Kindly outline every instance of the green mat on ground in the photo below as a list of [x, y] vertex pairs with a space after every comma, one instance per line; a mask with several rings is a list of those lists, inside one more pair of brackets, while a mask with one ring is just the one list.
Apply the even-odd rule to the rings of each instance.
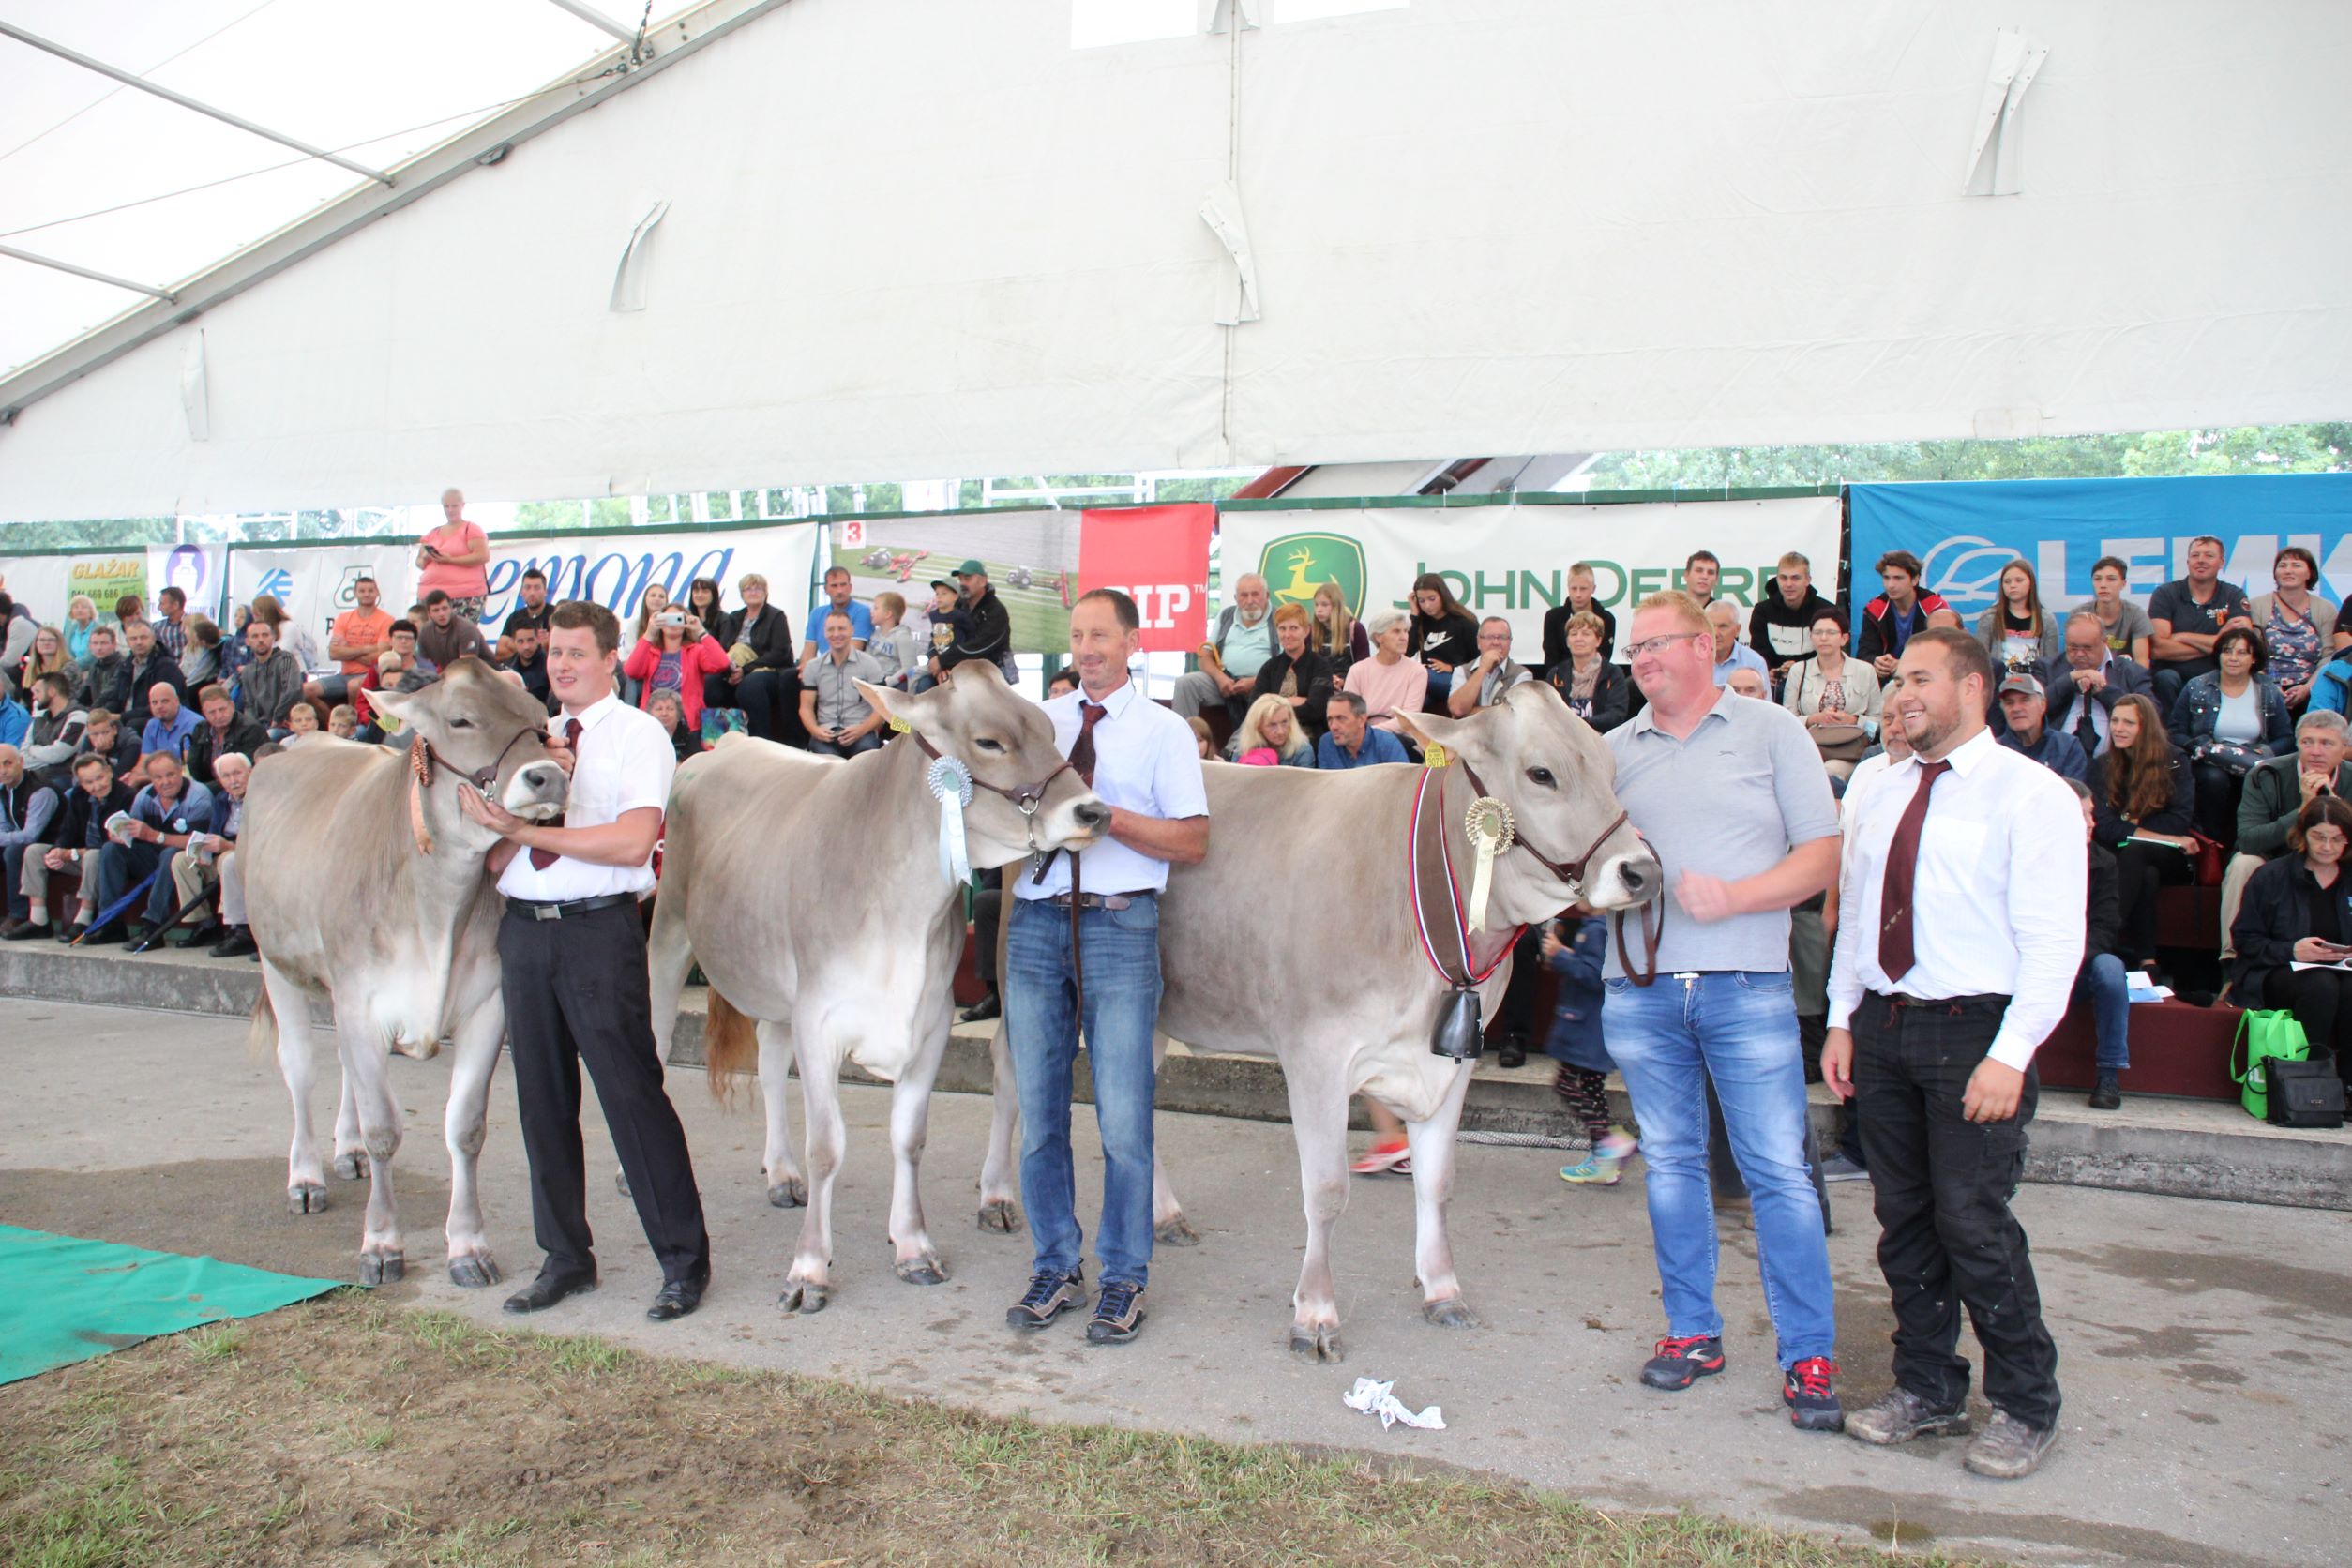
[[0, 1385], [137, 1344], [145, 1339], [227, 1319], [255, 1316], [327, 1292], [340, 1282], [295, 1277], [234, 1264], [0, 1225]]

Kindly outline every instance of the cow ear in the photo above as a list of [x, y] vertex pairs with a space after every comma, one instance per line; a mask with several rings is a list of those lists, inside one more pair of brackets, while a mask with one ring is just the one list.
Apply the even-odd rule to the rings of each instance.
[[900, 725], [912, 726], [919, 722], [927, 708], [933, 700], [928, 694], [915, 695], [877, 686], [861, 679], [853, 683], [860, 693], [874, 709], [895, 727]]
[[1434, 713], [1399, 711], [1395, 716], [1400, 728], [1422, 744], [1425, 749], [1433, 743], [1450, 753], [1458, 752], [1460, 733], [1469, 727], [1467, 721]]
[[369, 705], [404, 721], [407, 716], [404, 711], [415, 700], [416, 693], [403, 693], [389, 689], [374, 689], [368, 692]]

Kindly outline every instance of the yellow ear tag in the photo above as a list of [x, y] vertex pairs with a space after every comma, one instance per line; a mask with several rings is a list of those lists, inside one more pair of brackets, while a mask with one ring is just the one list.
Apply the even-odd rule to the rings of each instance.
[[911, 727], [903, 718], [894, 716], [888, 720], [888, 728], [893, 731], [898, 733], [911, 733]]
[[1442, 768], [1450, 764], [1451, 756], [1441, 745], [1431, 743], [1425, 749], [1425, 766], [1433, 769]]

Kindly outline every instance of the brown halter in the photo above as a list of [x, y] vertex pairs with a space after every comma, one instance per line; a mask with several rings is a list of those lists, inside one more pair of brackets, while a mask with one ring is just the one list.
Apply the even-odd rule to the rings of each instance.
[[410, 823], [418, 852], [429, 856], [434, 852], [435, 845], [424, 820], [423, 792], [434, 783], [436, 769], [444, 769], [459, 775], [488, 798], [507, 756], [517, 743], [535, 733], [544, 739], [544, 732], [525, 728], [516, 733], [488, 767], [471, 772], [458, 768], [437, 751], [420, 729], [415, 731], [407, 761], [412, 781], [409, 792]]
[[[1643, 966], [1636, 971], [1625, 938], [1623, 911], [1612, 912], [1609, 917], [1622, 970], [1635, 986], [1647, 987], [1654, 983], [1658, 949], [1664, 929], [1663, 896], [1640, 906], [1639, 930], [1647, 951]], [[1523, 834], [1515, 835], [1511, 848], [1523, 851], [1555, 877], [1574, 886], [1580, 896], [1584, 891], [1587, 867], [1603, 846], [1629, 822], [1629, 814], [1622, 808], [1576, 860], [1564, 864], [1552, 859], [1536, 849]], [[1466, 758], [1460, 760], [1464, 774], [1477, 796], [1486, 796], [1489, 792]]]

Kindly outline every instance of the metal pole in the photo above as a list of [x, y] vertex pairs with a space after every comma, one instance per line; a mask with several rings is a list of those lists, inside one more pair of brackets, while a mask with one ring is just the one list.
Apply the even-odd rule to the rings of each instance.
[[0, 245], [0, 256], [59, 271], [114, 287], [139, 293], [168, 302], [176, 302], [178, 296], [171, 292], [22, 250], [6, 245]]
[[258, 125], [47, 39], [1, 19], [0, 37], [7, 37], [175, 104], [345, 169], [390, 188], [395, 182], [388, 174]]
[[551, 4], [615, 38], [625, 43], [634, 43], [636, 36], [634, 32], [580, 0], [549, 0]]

